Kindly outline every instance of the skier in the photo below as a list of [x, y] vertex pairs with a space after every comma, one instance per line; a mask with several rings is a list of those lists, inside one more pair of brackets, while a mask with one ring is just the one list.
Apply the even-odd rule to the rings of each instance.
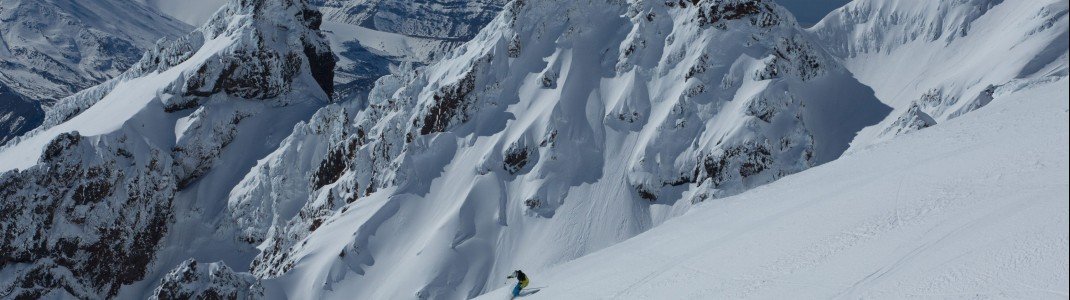
[[529, 281], [525, 273], [520, 270], [516, 270], [513, 274], [507, 277], [507, 279], [511, 279], [516, 278], [518, 281], [516, 285], [513, 290], [512, 295], [514, 298], [519, 296], [521, 290], [528, 285]]

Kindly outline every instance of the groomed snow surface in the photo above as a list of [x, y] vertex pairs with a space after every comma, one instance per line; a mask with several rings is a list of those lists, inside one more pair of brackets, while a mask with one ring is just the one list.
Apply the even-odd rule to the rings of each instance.
[[[707, 201], [685, 214], [626, 241], [548, 270], [526, 270], [532, 280], [529, 288], [541, 290], [523, 299], [774, 299], [787, 297], [799, 299], [847, 298], [974, 298], [1065, 299], [1068, 295], [1068, 117], [1068, 79], [1043, 83], [994, 100], [992, 104], [955, 120], [864, 149], [830, 163], [729, 198]], [[512, 286], [503, 273], [496, 289], [479, 299], [508, 299]]]

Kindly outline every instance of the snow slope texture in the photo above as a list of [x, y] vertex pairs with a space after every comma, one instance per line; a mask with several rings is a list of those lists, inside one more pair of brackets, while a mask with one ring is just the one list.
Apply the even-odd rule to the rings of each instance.
[[[579, 259], [549, 269], [527, 270], [538, 293], [523, 299], [741, 299], [799, 298], [808, 299], [847, 298], [982, 298], [1065, 299], [1068, 295], [1068, 235], [1070, 184], [1067, 78], [1036, 84], [993, 100], [992, 104], [966, 116], [876, 146], [733, 197], [705, 202], [686, 214], [631, 239]], [[508, 299], [509, 286], [476, 299]], [[492, 285], [505, 281], [503, 273]]]

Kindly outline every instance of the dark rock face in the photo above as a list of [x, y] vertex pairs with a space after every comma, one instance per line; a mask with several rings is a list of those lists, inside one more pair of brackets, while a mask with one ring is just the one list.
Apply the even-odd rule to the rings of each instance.
[[534, 164], [538, 157], [538, 150], [533, 148], [524, 147], [514, 143], [506, 150], [503, 161], [503, 169], [513, 176], [524, 171], [526, 166]]
[[349, 163], [355, 155], [360, 144], [360, 139], [353, 137], [344, 143], [341, 143], [332, 148], [325, 159], [321, 162], [312, 179], [312, 186], [314, 190], [336, 181], [342, 176], [347, 169]]
[[[311, 98], [323, 99], [318, 90], [330, 97], [333, 81], [334, 57], [318, 30], [322, 17], [302, 0], [232, 0], [205, 26], [176, 41], [158, 43], [136, 65], [118, 78], [65, 100], [52, 125], [56, 125], [80, 113], [113, 92], [116, 84], [129, 84], [129, 80], [186, 63], [211, 40], [217, 42], [215, 52], [168, 84], [159, 86], [165, 113], [192, 110], [185, 119], [187, 123], [175, 144], [159, 145], [136, 129], [125, 127], [96, 136], [83, 136], [76, 132], [59, 134], [44, 147], [38, 164], [25, 170], [15, 170], [0, 174], [0, 260], [0, 272], [13, 278], [0, 281], [0, 298], [37, 298], [61, 289], [73, 297], [93, 299], [115, 297], [122, 286], [143, 280], [174, 217], [172, 203], [176, 193], [207, 174], [239, 134], [256, 134], [239, 132], [242, 121], [264, 110], [264, 106], [289, 104]], [[160, 290], [156, 297], [168, 299], [225, 299], [247, 295], [251, 283], [225, 267], [213, 265], [206, 271], [191, 263], [163, 283], [202, 278], [211, 284], [174, 290], [174, 283]], [[236, 98], [264, 101], [230, 106], [216, 103]], [[231, 282], [241, 282], [242, 288], [235, 288]], [[149, 124], [153, 120], [131, 119]], [[192, 278], [183, 274], [202, 274]]]
[[142, 278], [171, 219], [171, 204], [175, 183], [170, 173], [170, 157], [157, 150], [136, 156], [126, 148], [144, 146], [133, 144], [122, 138], [91, 141], [75, 133], [59, 135], [48, 145], [39, 165], [21, 171], [15, 170], [0, 175], [0, 195], [5, 200], [0, 203], [0, 268], [15, 264], [28, 264], [27, 271], [17, 274], [11, 287], [0, 287], [0, 297], [35, 298], [60, 287], [76, 297], [92, 298], [115, 295], [121, 285], [132, 283]]
[[700, 167], [695, 169], [693, 177], [695, 183], [701, 183], [708, 179], [712, 181], [713, 184], [718, 185], [734, 177], [732, 173], [738, 174], [742, 179], [759, 173], [767, 169], [773, 162], [771, 152], [765, 144], [752, 143], [750, 144], [730, 148], [719, 155], [712, 155], [706, 156], [701, 159], [702, 163]]
[[671, 7], [683, 7], [694, 6], [699, 8], [695, 19], [701, 27], [711, 25], [720, 29], [726, 29], [724, 21], [747, 19], [753, 25], [759, 27], [771, 27], [780, 24], [781, 20], [771, 5], [762, 0], [680, 0], [676, 1], [667, 1], [665, 4]]
[[422, 118], [422, 124], [419, 134], [424, 135], [445, 131], [452, 123], [463, 123], [468, 121], [471, 101], [469, 101], [468, 96], [475, 88], [475, 80], [474, 71], [469, 71], [462, 79], [455, 84], [443, 87], [433, 97], [434, 101], [426, 110]]

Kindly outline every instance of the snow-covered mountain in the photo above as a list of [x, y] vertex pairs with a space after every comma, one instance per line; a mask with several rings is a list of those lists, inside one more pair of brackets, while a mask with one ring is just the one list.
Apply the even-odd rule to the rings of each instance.
[[989, 103], [997, 94], [1006, 93], [1035, 81], [1050, 81], [1067, 75], [1068, 34], [1068, 3], [1064, 0], [973, 0], [951, 1], [875, 0], [856, 0], [830, 14], [810, 30], [863, 83], [873, 88], [879, 99], [896, 109], [885, 121], [862, 132], [854, 145], [862, 147], [955, 118]]
[[360, 26], [365, 28], [411, 36], [447, 40], [458, 40], [465, 41], [473, 37], [487, 23], [495, 17], [508, 0], [411, 0], [407, 1], [389, 0], [319, 0], [319, 6], [328, 20]]
[[[969, 217], [1024, 205], [1026, 197], [1000, 197], [1016, 188], [1040, 187], [1041, 214], [1026, 212], [1027, 225], [1066, 225], [1066, 203], [1046, 200], [1066, 190], [1066, 3], [858, 0], [804, 30], [787, 10], [768, 0], [306, 1], [306, 0], [230, 0], [196, 31], [170, 41], [159, 41], [123, 74], [60, 100], [41, 117], [41, 126], [0, 147], [0, 298], [302, 298], [457, 299], [498, 292], [504, 276], [516, 268], [566, 289], [549, 288], [542, 297], [648, 297], [643, 292], [673, 281], [685, 288], [695, 280], [674, 280], [679, 265], [732, 263], [712, 274], [743, 274], [736, 277], [698, 275], [709, 280], [736, 280], [745, 284], [714, 291], [726, 297], [773, 295], [778, 289], [762, 289], [769, 281], [804, 274], [826, 261], [847, 263], [837, 279], [819, 283], [839, 286], [859, 274], [866, 284], [841, 295], [882, 296], [896, 262], [929, 252], [930, 233], [980, 233]], [[950, 92], [971, 93], [979, 84], [990, 108], [958, 101], [918, 101], [889, 92], [930, 87], [879, 72], [899, 72]], [[888, 174], [909, 174], [918, 187], [903, 210], [895, 198], [859, 198], [889, 192]], [[593, 292], [574, 287], [605, 273], [580, 269], [620, 258], [618, 279]], [[1046, 272], [1066, 264], [1043, 251], [1066, 250], [1066, 239], [1022, 244], [1044, 246], [1036, 267], [1011, 268]], [[984, 239], [965, 239], [948, 249], [996, 249], [963, 258], [1013, 259]], [[997, 55], [966, 50], [987, 40], [1005, 46], [1004, 59], [988, 64]], [[877, 261], [893, 265], [852, 264], [857, 253], [884, 253]], [[907, 240], [923, 244], [900, 252], [872, 251]], [[1060, 132], [1064, 147], [1028, 151]], [[1063, 124], [1027, 135], [1013, 133], [1062, 119]], [[1029, 151], [1025, 158], [978, 164], [1013, 152]], [[904, 57], [933, 57], [927, 64], [899, 63]], [[1000, 29], [987, 19], [1013, 21], [1014, 29]], [[957, 172], [970, 172], [969, 182], [949, 182]], [[992, 238], [1028, 236], [1012, 229]], [[899, 133], [934, 126], [939, 129], [903, 136]], [[1004, 175], [1024, 179], [1002, 186]], [[966, 226], [940, 227], [941, 222], [965, 222]], [[914, 289], [915, 291], [960, 292], [954, 289]], [[956, 65], [941, 60], [971, 58]]]
[[171, 17], [193, 26], [200, 26], [210, 19], [218, 9], [228, 1], [224, 0], [133, 0], [150, 7]]
[[[448, 51], [472, 38], [482, 27], [495, 17], [508, 0], [313, 0], [309, 3], [318, 7], [324, 14], [324, 30], [333, 50], [339, 58], [336, 71], [335, 88], [339, 98], [364, 98], [378, 78], [398, 70], [399, 66], [409, 64], [421, 66], [437, 60]], [[137, 0], [185, 22], [198, 25], [223, 4], [224, 0], [175, 1], [171, 0]]]
[[121, 76], [65, 99], [47, 112], [43, 126], [0, 151], [0, 214], [0, 227], [4, 231], [0, 246], [0, 297], [40, 297], [45, 295], [90, 298], [115, 297], [124, 285], [140, 282], [178, 264], [157, 253], [167, 251], [167, 238], [184, 239], [183, 249], [199, 246], [184, 235], [193, 232], [176, 224], [218, 211], [232, 178], [237, 178], [275, 146], [300, 121], [328, 102], [333, 80], [334, 58], [318, 30], [322, 15], [299, 0], [231, 1], [201, 28], [176, 40], [159, 43]]
[[808, 38], [784, 9], [763, 1], [681, 3], [677, 2], [564, 1], [515, 1], [471, 41], [432, 66], [382, 78], [371, 92], [368, 109], [356, 111], [339, 106], [322, 110], [263, 161], [231, 192], [228, 209], [233, 219], [218, 228], [264, 250], [252, 263], [252, 274], [268, 280], [263, 286], [286, 286], [288, 296], [380, 298], [459, 298], [476, 296], [494, 287], [487, 285], [515, 267], [537, 267], [563, 262], [638, 234], [699, 202], [736, 193], [840, 156], [857, 130], [875, 123], [888, 112], [871, 93]]
[[[57, 100], [116, 76], [131, 66], [159, 39], [165, 37], [173, 38], [189, 32], [190, 28], [178, 21], [168, 18], [149, 8], [126, 0], [102, 0], [88, 1], [66, 0], [1, 0], [0, 5], [0, 84], [38, 105], [50, 106]], [[10, 121], [20, 117], [23, 121], [17, 128], [6, 126], [0, 129], [0, 143], [37, 126], [41, 108], [28, 108], [26, 103], [4, 102], [0, 107], [0, 116], [10, 116]], [[12, 110], [20, 106], [22, 110]]]
[[[1068, 294], [1070, 274], [1067, 270], [1070, 228], [1070, 137], [1068, 127], [1068, 80], [1064, 77], [1057, 81], [1030, 85], [994, 98], [989, 106], [926, 130], [897, 138], [740, 195], [702, 204], [683, 215], [636, 237], [577, 260], [543, 270], [525, 270], [532, 274], [530, 287], [542, 289], [525, 299], [818, 299], [840, 298], [889, 299], [1005, 298], [1012, 299], [1061, 299]], [[476, 299], [509, 299], [506, 287]]]

